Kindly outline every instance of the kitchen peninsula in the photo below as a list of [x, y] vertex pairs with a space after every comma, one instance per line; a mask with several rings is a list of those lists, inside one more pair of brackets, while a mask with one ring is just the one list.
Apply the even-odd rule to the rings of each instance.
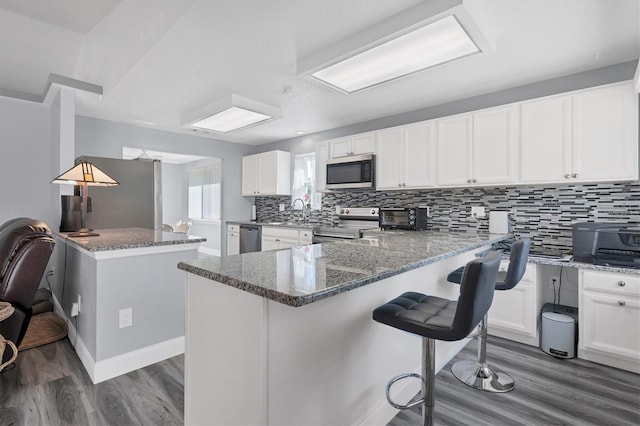
[[[184, 352], [184, 302], [187, 277], [174, 266], [181, 261], [195, 259], [200, 245], [206, 239], [187, 235], [139, 228], [97, 230], [98, 237], [70, 238], [66, 233], [56, 233], [57, 246], [54, 255], [54, 265], [56, 273], [57, 282], [61, 289], [59, 302], [69, 320], [70, 337], [83, 364], [93, 382], [97, 383]], [[72, 318], [72, 306], [77, 302], [79, 314]]]
[[[397, 413], [384, 399], [384, 386], [390, 378], [400, 373], [420, 370], [420, 338], [383, 327], [370, 320], [374, 308], [405, 291], [417, 291], [457, 300], [459, 287], [446, 282], [447, 274], [496, 242], [506, 239], [507, 235], [422, 232], [374, 232], [361, 239], [327, 244], [299, 246], [288, 249], [182, 262], [177, 267], [189, 272], [187, 291], [185, 365], [185, 424], [384, 424]], [[466, 339], [458, 342], [437, 342], [436, 369], [440, 369], [467, 343]], [[418, 391], [418, 383], [410, 382], [399, 388], [395, 399], [408, 400]]]

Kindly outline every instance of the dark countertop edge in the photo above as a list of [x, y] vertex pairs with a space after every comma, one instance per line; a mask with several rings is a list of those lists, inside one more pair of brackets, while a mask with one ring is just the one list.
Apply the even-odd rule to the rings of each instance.
[[407, 264], [397, 268], [384, 271], [362, 278], [306, 295], [293, 296], [237, 279], [180, 262], [178, 268], [187, 272], [260, 296], [293, 307], [299, 307], [355, 289], [414, 269], [479, 248], [483, 247], [502, 240], [508, 238], [508, 234], [469, 245], [454, 251], [444, 253], [418, 261]]
[[[185, 244], [207, 242], [206, 238], [199, 237], [186, 240], [178, 240], [154, 242], [145, 242], [125, 244], [116, 245], [112, 246], [92, 247], [84, 245], [73, 238], [66, 236], [63, 234], [57, 234], [66, 241], [70, 243], [74, 246], [90, 252], [98, 252], [105, 251], [122, 250], [138, 248], [145, 248], [172, 245], [181, 245]], [[85, 237], [89, 239], [93, 237]]]

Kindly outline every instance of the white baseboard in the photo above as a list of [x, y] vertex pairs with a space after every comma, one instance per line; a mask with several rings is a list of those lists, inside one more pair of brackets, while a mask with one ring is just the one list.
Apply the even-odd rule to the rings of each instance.
[[52, 298], [54, 305], [54, 312], [66, 320], [68, 327], [68, 336], [79, 358], [92, 381], [95, 384], [147, 366], [155, 363], [184, 353], [185, 349], [185, 337], [182, 336], [143, 348], [100, 361], [95, 361], [82, 339], [78, 336], [73, 321], [68, 318], [64, 312], [56, 297], [52, 294]]
[[93, 369], [92, 381], [95, 384], [150, 365], [184, 353], [185, 347], [185, 336], [175, 338], [123, 354], [101, 361], [95, 362]]

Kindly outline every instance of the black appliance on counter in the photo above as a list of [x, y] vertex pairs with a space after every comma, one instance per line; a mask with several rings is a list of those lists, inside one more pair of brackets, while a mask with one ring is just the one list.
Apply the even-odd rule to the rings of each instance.
[[418, 231], [426, 230], [427, 226], [428, 207], [409, 207], [405, 208], [380, 208], [379, 213], [379, 227], [384, 230], [389, 229], [413, 230]]
[[633, 268], [640, 268], [640, 224], [618, 223], [603, 223], [582, 222], [573, 224], [572, 230], [573, 244], [573, 261], [591, 263], [598, 265], [619, 266]]

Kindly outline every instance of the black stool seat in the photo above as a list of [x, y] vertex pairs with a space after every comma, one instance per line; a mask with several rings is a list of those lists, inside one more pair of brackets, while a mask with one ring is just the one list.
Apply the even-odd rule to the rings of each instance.
[[[464, 339], [477, 325], [483, 319], [491, 305], [500, 259], [498, 252], [490, 252], [482, 258], [473, 260], [467, 264], [463, 272], [458, 300], [454, 301], [415, 292], [406, 292], [374, 310], [372, 316], [375, 321], [423, 337], [422, 377], [414, 372], [394, 377], [386, 386], [386, 396], [388, 401], [394, 408], [405, 409], [422, 403], [423, 425], [433, 425], [433, 417], [435, 374], [435, 340], [452, 341]], [[422, 398], [404, 405], [394, 402], [390, 397], [392, 385], [398, 381], [410, 377], [421, 378], [422, 390]]]
[[[487, 334], [487, 319], [486, 314], [480, 324], [480, 330], [478, 342], [478, 359], [474, 361], [467, 360], [459, 361], [452, 366], [453, 375], [464, 383], [474, 388], [491, 392], [507, 392], [513, 389], [515, 385], [514, 380], [507, 374], [498, 370], [490, 368], [486, 360], [487, 356], [486, 346]], [[525, 272], [527, 264], [527, 259], [531, 243], [530, 239], [524, 238], [514, 242], [511, 247], [509, 267], [503, 280], [495, 282], [495, 290], [503, 291], [512, 289], [520, 282]], [[453, 283], [461, 284], [464, 271], [464, 267], [455, 270], [448, 275], [447, 280]]]
[[373, 320], [415, 334], [440, 340], [453, 341], [461, 338], [452, 335], [452, 328], [458, 302], [434, 296], [429, 296], [415, 292], [406, 292], [400, 296], [377, 308], [373, 312]]

